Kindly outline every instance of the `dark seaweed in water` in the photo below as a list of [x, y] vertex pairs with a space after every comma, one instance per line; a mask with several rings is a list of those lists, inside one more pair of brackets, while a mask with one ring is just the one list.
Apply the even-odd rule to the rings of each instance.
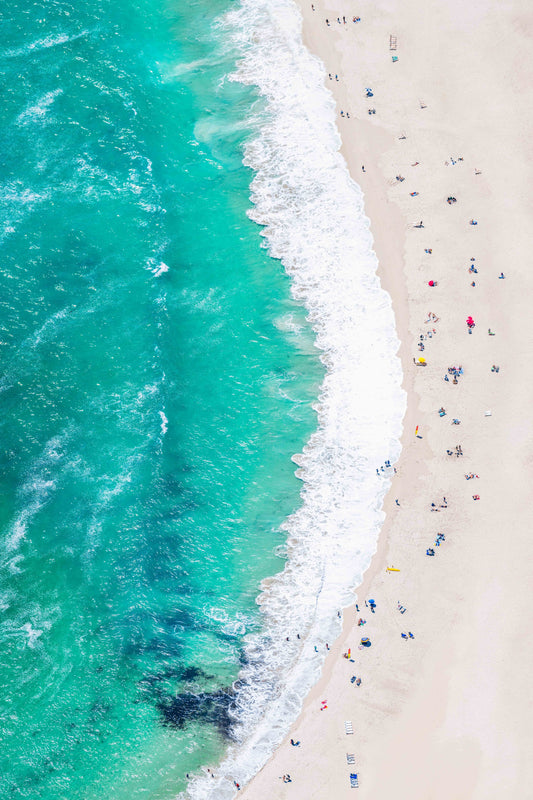
[[163, 684], [168, 681], [175, 681], [176, 679], [183, 682], [188, 682], [201, 679], [206, 680], [212, 680], [213, 676], [208, 674], [201, 668], [194, 666], [185, 667], [175, 666], [153, 674], [145, 675], [138, 683], [142, 690], [149, 689], [153, 695], [163, 696], [165, 690]]
[[233, 689], [222, 689], [214, 692], [204, 692], [195, 694], [188, 692], [181, 693], [174, 697], [167, 696], [157, 701], [156, 706], [160, 714], [163, 725], [177, 729], [184, 729], [188, 722], [195, 721], [205, 722], [216, 726], [219, 732], [227, 738], [231, 738], [231, 726], [233, 721], [230, 712], [234, 697]]

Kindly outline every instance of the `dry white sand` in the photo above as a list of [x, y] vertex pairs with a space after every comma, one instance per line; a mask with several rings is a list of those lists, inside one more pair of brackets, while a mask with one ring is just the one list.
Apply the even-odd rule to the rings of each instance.
[[[531, 87], [533, 10], [524, 0], [362, 0], [329, 4], [302, 2], [305, 42], [339, 80], [327, 81], [338, 102], [339, 126], [350, 171], [363, 188], [384, 286], [393, 297], [409, 400], [402, 454], [376, 556], [358, 592], [361, 613], [347, 609], [343, 634], [331, 650], [320, 683], [314, 688], [289, 736], [302, 742], [298, 748], [286, 741], [239, 797], [255, 800], [362, 797], [374, 800], [459, 800], [524, 799], [533, 797], [533, 775], [530, 671], [533, 666], [530, 626], [532, 542], [530, 516], [533, 505], [533, 334], [531, 320], [533, 273], [531, 263], [533, 93]], [[448, 366], [461, 364], [465, 372], [456, 385], [444, 381]], [[436, 331], [420, 354], [416, 341], [431, 328]], [[430, 504], [445, 497], [449, 507], [432, 514]], [[365, 597], [378, 601], [375, 615], [363, 606]], [[412, 358], [425, 355], [428, 367], [415, 368]], [[359, 789], [350, 789], [349, 772], [358, 773]], [[357, 649], [361, 637], [372, 640], [371, 649]], [[477, 323], [471, 336], [465, 322], [471, 314]], [[424, 324], [430, 310], [440, 318], [436, 324]], [[345, 735], [344, 720], [352, 720], [354, 735]], [[397, 36], [397, 51], [389, 51], [389, 35]], [[434, 547], [437, 531], [446, 535], [441, 547]], [[446, 456], [460, 443], [464, 456]], [[351, 646], [354, 664], [341, 656]], [[355, 765], [347, 765], [346, 753], [355, 753]], [[349, 681], [352, 674], [362, 678], [359, 688]], [[473, 256], [479, 273], [467, 272]], [[416, 638], [404, 640], [400, 633], [410, 631]], [[401, 572], [387, 573], [386, 566], [395, 565]], [[479, 479], [465, 480], [468, 472], [479, 474]], [[357, 628], [359, 615], [368, 623]], [[425, 556], [432, 545], [436, 557]], [[365, 98], [367, 85], [375, 96]], [[408, 611], [399, 613], [398, 600]], [[412, 227], [423, 219], [424, 229]]]

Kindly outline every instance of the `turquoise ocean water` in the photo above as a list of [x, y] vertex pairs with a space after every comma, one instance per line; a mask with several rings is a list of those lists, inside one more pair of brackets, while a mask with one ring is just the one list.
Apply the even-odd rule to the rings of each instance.
[[14, 0], [5, 6], [0, 22], [2, 77], [0, 180], [0, 294], [1, 524], [0, 572], [1, 797], [78, 800], [171, 799], [185, 786], [185, 773], [216, 762], [225, 746], [232, 717], [232, 687], [243, 661], [243, 636], [260, 629], [256, 598], [261, 580], [284, 567], [275, 551], [286, 539], [279, 525], [299, 504], [300, 486], [291, 461], [317, 425], [313, 404], [323, 373], [302, 306], [290, 297], [288, 276], [262, 246], [259, 227], [247, 217], [252, 169], [241, 164], [252, 118], [262, 111], [255, 89], [224, 78], [235, 69], [236, 54], [227, 30], [213, 23], [231, 7], [227, 0], [180, 3], [167, 0], [39, 0]]

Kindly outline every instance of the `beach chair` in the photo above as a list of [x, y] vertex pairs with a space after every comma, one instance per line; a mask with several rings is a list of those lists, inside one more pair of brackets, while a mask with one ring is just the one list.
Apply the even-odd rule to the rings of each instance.
[[352, 722], [350, 721], [345, 721], [345, 731], [347, 735], [353, 735], [353, 729]]
[[392, 52], [397, 50], [397, 37], [394, 35], [390, 35], [389, 40], [389, 48]]
[[351, 773], [350, 776], [350, 782], [351, 788], [358, 788], [359, 784], [358, 783], [358, 775], [355, 773]]
[[351, 754], [347, 753], [346, 755], [346, 759], [348, 764], [354, 764], [355, 762], [355, 754]]

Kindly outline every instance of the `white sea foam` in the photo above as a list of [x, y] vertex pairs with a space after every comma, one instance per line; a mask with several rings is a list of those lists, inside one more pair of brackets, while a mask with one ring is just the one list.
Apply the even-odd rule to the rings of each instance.
[[47, 93], [38, 98], [37, 101], [27, 106], [23, 112], [21, 112], [17, 118], [17, 124], [24, 124], [37, 121], [42, 123], [49, 109], [53, 104], [56, 98], [63, 94], [63, 90], [58, 88], [58, 89]]
[[20, 181], [14, 181], [0, 186], [0, 206], [2, 209], [0, 216], [0, 244], [8, 236], [15, 231], [17, 227], [27, 215], [34, 212], [37, 206], [49, 200], [52, 194], [48, 191], [38, 193], [29, 188], [23, 186]]
[[63, 45], [69, 42], [73, 42], [90, 34], [90, 30], [84, 30], [77, 34], [70, 36], [66, 33], [60, 33], [36, 40], [18, 48], [7, 50], [2, 54], [4, 58], [9, 58], [25, 56], [31, 53], [46, 49]]
[[42, 635], [43, 631], [34, 629], [30, 623], [26, 623], [20, 628], [27, 636], [27, 646], [33, 649], [35, 645], [35, 641]]
[[159, 277], [163, 274], [169, 271], [169, 266], [163, 262], [158, 263], [160, 264], [155, 264], [151, 270], [154, 277]]
[[161, 419], [161, 435], [163, 436], [167, 433], [168, 427], [168, 419], [163, 411], [158, 411], [159, 415]]
[[391, 481], [376, 475], [376, 466], [398, 459], [405, 401], [391, 301], [376, 276], [377, 262], [359, 188], [351, 178], [339, 150], [340, 138], [335, 125], [335, 103], [325, 86], [323, 65], [304, 48], [301, 37], [301, 17], [292, 0], [242, 0], [240, 8], [227, 16], [225, 23], [242, 55], [234, 80], [257, 86], [266, 106], [257, 122], [257, 130], [245, 150], [244, 162], [256, 172], [250, 189], [254, 207], [249, 216], [260, 225], [271, 255], [281, 260], [292, 281], [293, 295], [306, 306], [327, 371], [317, 406], [319, 426], [300, 455], [294, 457], [303, 486], [301, 508], [286, 521], [288, 559], [284, 571], [263, 582], [260, 598], [264, 633], [246, 638], [247, 663], [239, 677], [234, 735], [237, 741], [217, 771], [217, 779], [199, 777], [190, 784], [187, 795], [196, 800], [233, 797], [235, 779], [244, 784], [264, 763], [301, 708], [303, 698], [319, 675], [327, 641], [332, 641], [341, 630], [337, 611], [354, 599], [354, 592], [373, 553], [384, 518], [381, 504]]

